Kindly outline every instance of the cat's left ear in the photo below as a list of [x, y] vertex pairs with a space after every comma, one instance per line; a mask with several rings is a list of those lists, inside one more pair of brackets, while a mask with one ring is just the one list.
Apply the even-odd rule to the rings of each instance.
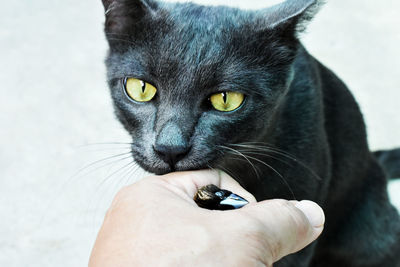
[[146, 17], [150, 17], [155, 14], [158, 7], [156, 2], [149, 0], [102, 0], [103, 5], [104, 5], [106, 21], [105, 22], [105, 30], [106, 34], [124, 35], [133, 33], [143, 28], [143, 23]]
[[323, 2], [324, 1], [318, 0], [286, 0], [286, 1], [261, 11], [264, 19], [263, 23], [266, 23], [268, 29], [283, 31], [287, 34], [291, 34], [295, 35], [305, 29], [306, 23], [312, 19], [319, 9]]

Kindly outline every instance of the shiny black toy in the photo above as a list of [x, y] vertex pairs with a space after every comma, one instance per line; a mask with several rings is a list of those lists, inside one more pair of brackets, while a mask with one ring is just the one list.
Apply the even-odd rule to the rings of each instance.
[[227, 190], [221, 189], [214, 185], [210, 184], [199, 189], [194, 197], [194, 200], [197, 204], [200, 207], [212, 210], [227, 210], [238, 209], [244, 206], [249, 203], [247, 200]]

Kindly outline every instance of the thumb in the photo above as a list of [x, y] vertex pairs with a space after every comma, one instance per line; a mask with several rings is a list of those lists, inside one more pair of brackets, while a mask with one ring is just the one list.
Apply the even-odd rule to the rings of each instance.
[[268, 266], [285, 256], [300, 250], [315, 240], [322, 232], [325, 220], [324, 214], [322, 208], [312, 201], [305, 200], [300, 202], [296, 201], [289, 201], [276, 199], [274, 200], [268, 200], [246, 206], [241, 211], [247, 213], [247, 215], [255, 219], [259, 222], [258, 227], [262, 228], [257, 230], [263, 240], [261, 243], [264, 251], [260, 256], [262, 261]]

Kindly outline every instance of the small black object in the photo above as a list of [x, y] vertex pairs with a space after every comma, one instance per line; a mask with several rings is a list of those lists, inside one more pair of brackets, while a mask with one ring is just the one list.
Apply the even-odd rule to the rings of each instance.
[[198, 206], [204, 208], [212, 210], [227, 210], [238, 209], [244, 206], [249, 203], [247, 200], [227, 190], [221, 189], [214, 185], [210, 184], [199, 189], [194, 197], [194, 200]]

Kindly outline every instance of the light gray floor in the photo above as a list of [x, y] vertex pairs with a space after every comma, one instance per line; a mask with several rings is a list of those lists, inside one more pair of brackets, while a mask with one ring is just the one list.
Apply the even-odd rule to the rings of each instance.
[[[127, 167], [115, 173], [130, 161], [122, 156], [96, 163], [77, 173], [80, 168], [99, 159], [127, 151], [125, 146], [116, 144], [102, 145], [85, 145], [91, 143], [114, 142], [129, 142], [128, 137], [114, 118], [106, 85], [103, 59], [106, 52], [106, 43], [102, 34], [103, 9], [100, 1], [80, 1], [21, 0], [17, 1], [3, 1], [0, 19], [0, 126], [0, 138], [1, 142], [0, 159], [1, 176], [0, 181], [0, 266], [85, 266], [94, 240], [106, 208], [111, 198], [120, 187], [143, 175], [140, 171], [133, 175]], [[392, 0], [372, 1], [330, 0], [310, 26], [304, 41], [309, 50], [344, 79], [358, 99], [366, 118], [370, 144], [373, 149], [400, 146], [400, 121], [399, 117], [400, 81], [400, 38], [399, 21], [400, 2]], [[246, 8], [265, 6], [272, 1], [251, 1], [236, 1]], [[396, 182], [390, 188], [393, 199], [400, 206], [400, 183]], [[218, 3], [237, 3], [225, 0]], [[114, 160], [118, 161], [104, 167]]]

